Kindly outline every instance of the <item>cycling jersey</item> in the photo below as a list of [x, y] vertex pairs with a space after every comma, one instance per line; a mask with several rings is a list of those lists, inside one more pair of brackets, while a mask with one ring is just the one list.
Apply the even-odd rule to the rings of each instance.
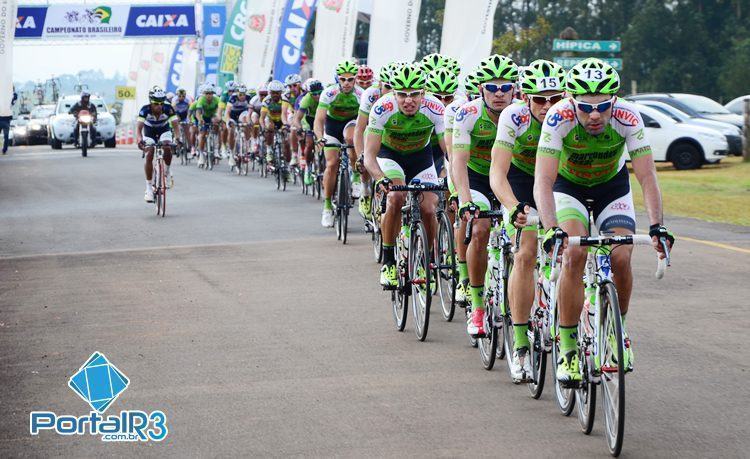
[[239, 116], [250, 108], [249, 101], [246, 96], [244, 100], [240, 100], [238, 96], [234, 96], [227, 101], [231, 107], [229, 113], [230, 119], [235, 121], [239, 121]]
[[612, 118], [602, 134], [592, 136], [579, 124], [574, 104], [571, 99], [562, 100], [553, 106], [546, 115], [542, 128], [537, 155], [559, 158], [559, 175], [576, 184], [590, 187], [607, 182], [615, 177], [625, 163], [625, 147], [632, 159], [651, 154], [651, 147], [646, 139], [643, 121], [638, 111], [632, 103], [617, 98], [612, 108]]
[[195, 107], [196, 111], [199, 109], [203, 111], [203, 119], [209, 121], [214, 118], [219, 108], [219, 99], [214, 96], [209, 103], [208, 99], [204, 96], [201, 96], [197, 101]]
[[359, 113], [368, 116], [373, 105], [381, 96], [381, 91], [379, 86], [372, 86], [365, 90], [362, 95], [360, 99]]
[[287, 107], [287, 109], [294, 109], [296, 102], [299, 97], [299, 94], [292, 94], [291, 91], [286, 91], [282, 96], [282, 105], [288, 106]]
[[483, 99], [479, 98], [463, 105], [456, 115], [453, 133], [453, 142], [452, 151], [468, 151], [470, 155], [467, 166], [477, 173], [488, 176], [491, 162], [491, 150], [495, 140], [497, 127], [490, 117], [488, 113]]
[[445, 132], [447, 136], [452, 136], [456, 114], [457, 114], [461, 107], [463, 105], [468, 102], [468, 99], [464, 96], [457, 94], [451, 103], [447, 105], [445, 109], [444, 118]]
[[189, 106], [188, 111], [188, 115], [189, 121], [197, 125], [198, 122], [196, 117], [195, 116], [195, 109], [197, 105], [197, 100], [192, 102]]
[[499, 118], [497, 132], [495, 144], [512, 153], [511, 164], [530, 176], [534, 176], [536, 153], [543, 125], [531, 114], [528, 104], [524, 102], [517, 102], [503, 110]]
[[152, 108], [150, 104], [146, 104], [140, 109], [137, 120], [144, 123], [144, 126], [148, 128], [160, 129], [169, 127], [169, 123], [177, 118], [177, 117], [173, 108], [170, 104], [162, 104], [161, 114], [156, 115], [152, 112]]
[[318, 107], [327, 110], [327, 117], [337, 121], [348, 121], [356, 118], [362, 93], [361, 89], [355, 86], [351, 93], [343, 93], [339, 84], [334, 84], [325, 89], [321, 95]]
[[271, 120], [275, 123], [281, 123], [281, 99], [277, 102], [273, 101], [269, 94], [262, 102], [261, 109], [261, 117], [264, 113], [268, 113]]
[[249, 103], [253, 111], [254, 111], [259, 114], [262, 108], [262, 100], [260, 94], [255, 94], [257, 95], [253, 96]]
[[381, 135], [383, 145], [389, 149], [404, 155], [419, 152], [425, 149], [428, 145], [433, 132], [441, 139], [444, 133], [444, 124], [443, 119], [444, 107], [440, 101], [433, 96], [428, 94], [424, 95], [419, 109], [415, 115], [407, 116], [400, 111], [393, 93], [389, 93], [378, 100], [373, 106], [370, 113], [367, 132]]
[[191, 100], [187, 97], [182, 100], [181, 101], [177, 95], [172, 99], [171, 104], [175, 111], [178, 115], [183, 114], [187, 114], [189, 108], [191, 104]]
[[319, 100], [314, 99], [311, 93], [307, 93], [300, 99], [299, 104], [299, 110], [303, 111], [304, 115], [302, 119], [302, 124], [304, 129], [308, 130], [312, 129], [314, 124], [315, 114], [319, 104]]

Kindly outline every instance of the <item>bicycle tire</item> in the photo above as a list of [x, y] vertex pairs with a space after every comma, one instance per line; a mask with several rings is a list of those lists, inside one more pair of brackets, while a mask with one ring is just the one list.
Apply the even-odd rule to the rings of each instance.
[[392, 309], [393, 317], [397, 331], [402, 332], [405, 328], [408, 312], [408, 295], [404, 284], [405, 272], [408, 268], [404, 266], [403, 257], [399, 248], [398, 242], [394, 248], [396, 264], [398, 275], [398, 285], [396, 289], [391, 292]]
[[346, 179], [342, 187], [343, 189], [342, 194], [345, 198], [344, 204], [341, 211], [342, 225], [342, 243], [345, 244], [347, 243], [348, 231], [348, 222], [350, 203], [349, 205], [350, 198], [350, 194], [349, 185]]
[[166, 185], [168, 178], [165, 173], [166, 170], [163, 159], [161, 162], [162, 173], [161, 194], [160, 192], [161, 200], [161, 213], [162, 219], [166, 214], [166, 203], [167, 187]]
[[499, 327], [493, 326], [490, 318], [492, 313], [487, 313], [485, 316], [484, 327], [485, 325], [485, 336], [477, 339], [478, 347], [480, 355], [480, 359], [485, 369], [489, 371], [493, 369], [497, 356]]
[[449, 219], [445, 212], [440, 212], [439, 217], [439, 225], [437, 242], [436, 247], [436, 258], [438, 266], [436, 270], [437, 276], [437, 291], [441, 304], [441, 311], [444, 321], [451, 322], [455, 313], [455, 291], [457, 283], [457, 273], [455, 261], [455, 242], [453, 238], [453, 229]]
[[[576, 395], [577, 415], [582, 432], [587, 435], [591, 433], [594, 424], [596, 404], [596, 386], [592, 379], [591, 366], [592, 362], [582, 346], [579, 355], [579, 359], [582, 375], [582, 381], [580, 386], [575, 392]], [[581, 337], [585, 336], [585, 330], [583, 322], [579, 321], [578, 336]], [[587, 315], [585, 308], [581, 313]]]
[[562, 387], [556, 377], [557, 363], [559, 356], [559, 337], [558, 333], [559, 325], [559, 314], [556, 307], [553, 319], [553, 327], [555, 339], [554, 338], [552, 348], [553, 374], [552, 376], [554, 381], [556, 400], [557, 405], [561, 413], [565, 416], [570, 416], [575, 406], [575, 395], [573, 389]]
[[[624, 438], [625, 414], [625, 371], [623, 365], [624, 347], [623, 332], [618, 298], [615, 286], [611, 281], [604, 281], [600, 286], [600, 303], [601, 307], [599, 316], [600, 320], [598, 327], [599, 349], [602, 367], [601, 377], [602, 395], [602, 405], [605, 421], [605, 435], [610, 454], [616, 457], [620, 454]], [[612, 349], [609, 333], [614, 333], [613, 339], [615, 345]], [[610, 387], [612, 381], [616, 381], [617, 386], [614, 391]], [[606, 371], [607, 368], [614, 368], [614, 371]]]
[[534, 324], [537, 324], [536, 317], [532, 315], [531, 329], [532, 335], [530, 345], [530, 351], [529, 356], [532, 360], [532, 375], [533, 381], [526, 384], [533, 399], [539, 399], [543, 393], [545, 382], [546, 373], [547, 353], [544, 346], [544, 339], [542, 329]]
[[[425, 341], [428, 332], [431, 301], [432, 297], [431, 286], [430, 252], [426, 232], [422, 221], [412, 225], [410, 237], [409, 254], [409, 283], [411, 287], [411, 300], [415, 326], [414, 327], [416, 336], [419, 341]], [[420, 268], [425, 278], [420, 278]], [[420, 281], [415, 284], [415, 280]]]
[[[471, 316], [471, 306], [468, 302], [464, 308], [465, 314], [465, 324], [466, 322], [467, 326]], [[478, 340], [477, 338], [472, 336], [467, 333], [467, 335], [469, 339], [469, 343], [473, 348], [477, 348], [479, 344]]]

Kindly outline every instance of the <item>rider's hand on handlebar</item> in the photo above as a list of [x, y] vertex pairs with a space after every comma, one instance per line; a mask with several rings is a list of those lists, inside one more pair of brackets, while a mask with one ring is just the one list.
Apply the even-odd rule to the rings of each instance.
[[524, 202], [518, 202], [511, 210], [510, 217], [510, 221], [518, 228], [523, 228], [527, 223], [527, 217], [530, 211], [530, 207], [528, 203]]
[[392, 180], [385, 176], [384, 176], [377, 180], [376, 183], [376, 188], [380, 189], [382, 192], [387, 193], [389, 190], [392, 183]]
[[548, 255], [552, 256], [554, 247], [557, 240], [562, 240], [562, 244], [560, 250], [557, 255], [559, 255], [564, 251], [567, 246], [568, 238], [568, 234], [559, 227], [552, 227], [546, 231], [543, 240], [543, 247], [545, 251]]
[[659, 254], [659, 258], [664, 259], [666, 255], [664, 248], [661, 242], [663, 238], [666, 242], [667, 248], [669, 251], [673, 247], [675, 240], [674, 235], [668, 231], [666, 227], [660, 224], [655, 224], [650, 226], [649, 231], [649, 235], [652, 239], [652, 243], [655, 249]]
[[471, 201], [469, 201], [460, 206], [459, 211], [459, 217], [463, 220], [468, 222], [469, 216], [477, 217], [479, 213], [480, 209], [476, 204]]

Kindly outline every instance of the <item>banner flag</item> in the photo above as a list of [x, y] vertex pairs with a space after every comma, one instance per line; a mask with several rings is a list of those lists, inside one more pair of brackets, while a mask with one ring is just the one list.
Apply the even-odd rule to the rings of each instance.
[[16, 0], [0, 0], [0, 67], [2, 70], [0, 72], [0, 116], [12, 116], [13, 85], [13, 45], [16, 23], [17, 25], [17, 5]]
[[203, 5], [203, 32], [204, 40], [203, 44], [204, 64], [204, 81], [216, 84], [217, 82], [218, 63], [225, 26], [226, 16], [226, 7], [222, 4], [220, 5]]
[[301, 59], [305, 37], [310, 20], [317, 0], [288, 0], [285, 10], [278, 37], [274, 65], [274, 79], [282, 81], [290, 74], [299, 74]]
[[379, 0], [373, 3], [372, 12], [370, 20], [368, 58], [368, 65], [377, 73], [382, 66], [392, 61], [414, 61], [417, 50], [417, 29], [421, 0]]
[[245, 35], [240, 73], [242, 82], [251, 87], [256, 87], [262, 83], [267, 81], [272, 72], [277, 42], [285, 0], [252, 0], [248, 7]]
[[461, 66], [463, 75], [467, 74], [469, 70], [474, 68], [482, 59], [490, 55], [492, 47], [494, 16], [498, 0], [473, 0], [469, 2], [462, 0], [446, 0], [442, 33], [440, 53], [456, 58]]
[[337, 63], [346, 58], [352, 58], [358, 9], [356, 0], [321, 0], [318, 5], [316, 19], [316, 30], [313, 60], [313, 77], [325, 83], [331, 83], [334, 78], [333, 72]]
[[236, 78], [239, 71], [239, 67], [242, 55], [247, 15], [247, 4], [248, 0], [237, 0], [230, 16], [228, 19], [224, 30], [223, 39], [219, 61], [217, 83], [222, 90], [225, 83]]

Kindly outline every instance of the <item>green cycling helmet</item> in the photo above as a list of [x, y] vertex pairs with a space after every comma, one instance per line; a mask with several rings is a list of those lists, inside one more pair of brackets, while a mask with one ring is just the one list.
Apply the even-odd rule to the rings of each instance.
[[358, 71], [359, 67], [356, 63], [347, 59], [340, 62], [339, 63], [336, 68], [336, 74], [339, 75], [350, 73], [356, 75]]
[[445, 65], [446, 61], [445, 57], [438, 53], [432, 53], [422, 57], [424, 58], [420, 61], [420, 65], [423, 71], [427, 74], [436, 69], [441, 68]]
[[521, 91], [526, 94], [536, 94], [545, 91], [552, 90], [565, 91], [565, 72], [562, 66], [556, 63], [547, 60], [539, 59], [532, 62], [520, 73]]
[[432, 71], [428, 74], [425, 88], [428, 92], [443, 94], [452, 94], [458, 89], [458, 78], [453, 72], [445, 68], [440, 68]]
[[475, 72], [473, 72], [466, 76], [464, 83], [464, 87], [467, 95], [472, 96], [479, 96], [479, 84], [480, 82]]
[[407, 64], [400, 67], [391, 75], [390, 84], [394, 90], [415, 89], [422, 89], [425, 87], [426, 77], [419, 64]]
[[620, 86], [620, 79], [618, 74], [615, 69], [605, 62], [596, 58], [587, 58], [575, 65], [567, 74], [565, 82], [565, 87], [568, 92], [573, 95], [594, 94], [616, 94]]
[[458, 62], [455, 58], [450, 57], [446, 57], [445, 59], [445, 63], [444, 68], [446, 68], [451, 71], [457, 76], [460, 74], [461, 70], [460, 66]]
[[518, 69], [515, 63], [509, 58], [505, 56], [497, 54], [494, 54], [481, 61], [476, 71], [480, 84], [495, 79], [502, 79], [514, 82], [518, 79]]
[[381, 83], [386, 84], [390, 84], [390, 77], [391, 65], [390, 63], [381, 67], [378, 74], [378, 79]]

